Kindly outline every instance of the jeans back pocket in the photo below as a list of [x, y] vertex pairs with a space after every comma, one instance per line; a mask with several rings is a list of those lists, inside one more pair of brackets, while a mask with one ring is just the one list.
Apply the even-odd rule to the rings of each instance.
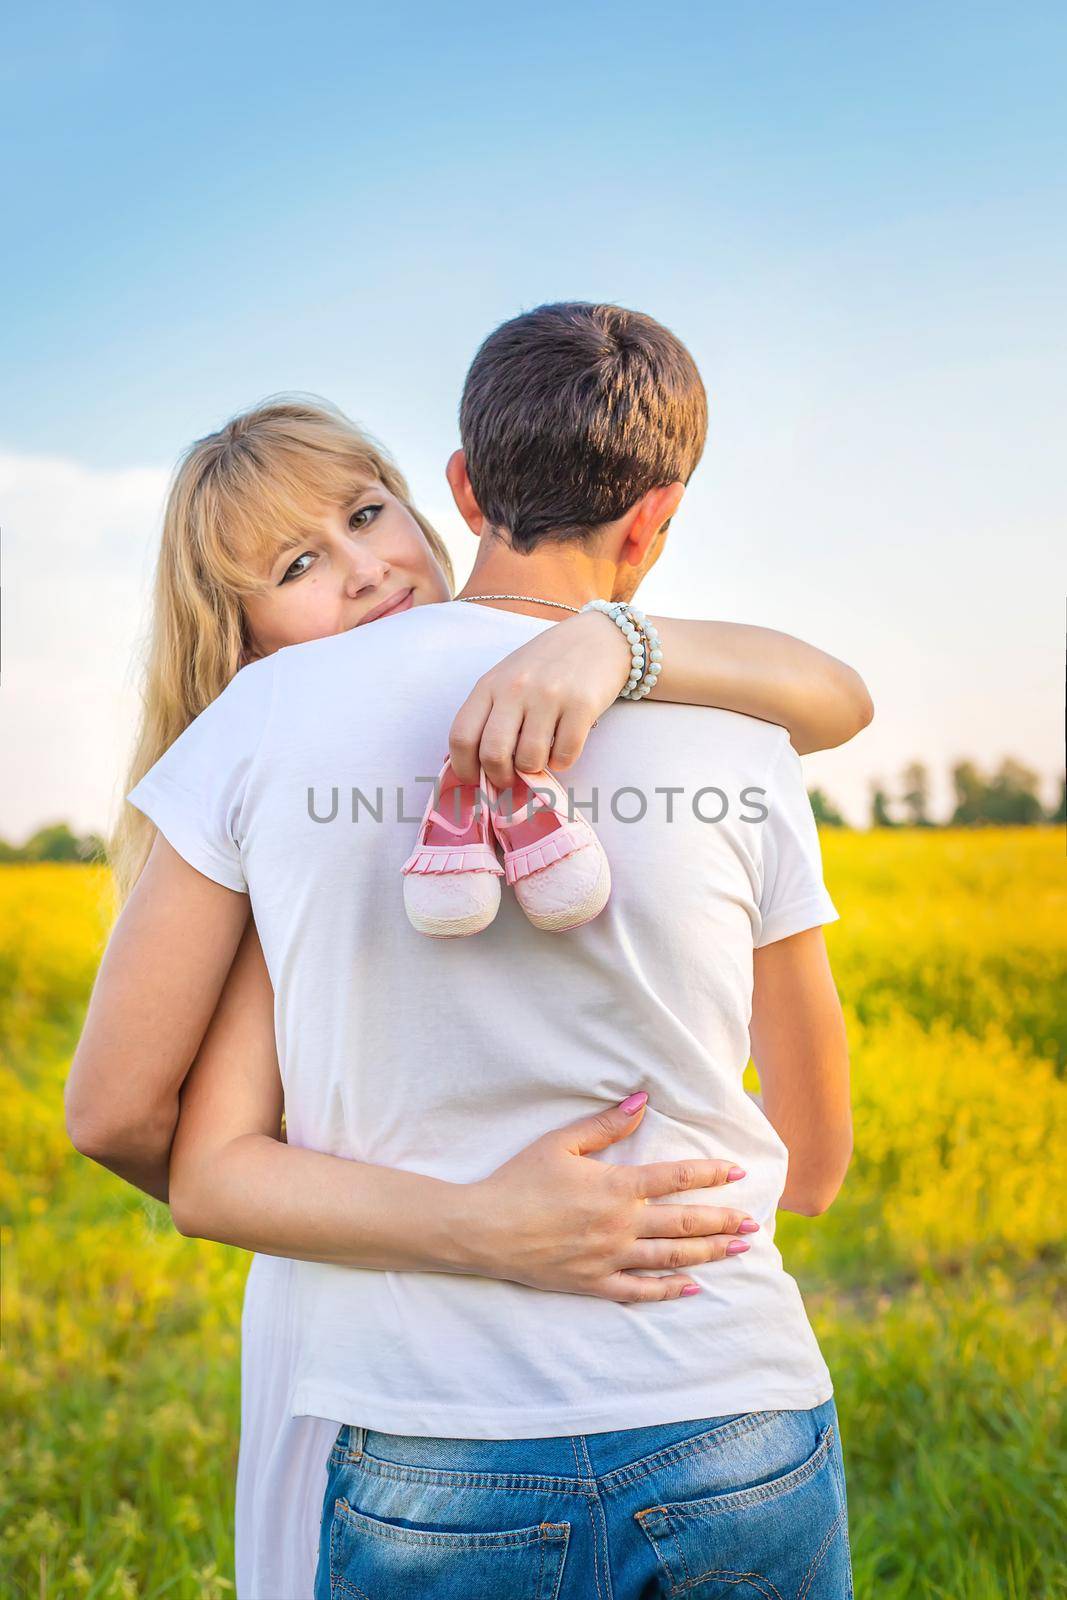
[[651, 1543], [667, 1584], [666, 1594], [693, 1600], [731, 1600], [759, 1596], [766, 1600], [851, 1600], [852, 1584], [843, 1478], [836, 1467], [836, 1427], [829, 1423], [808, 1458], [776, 1478], [741, 1489], [657, 1505], [635, 1513], [635, 1518]]
[[[395, 1600], [401, 1596], [419, 1596], [421, 1600], [557, 1600], [571, 1531], [569, 1522], [545, 1522], [487, 1532], [484, 1528], [457, 1531], [409, 1521], [392, 1521], [361, 1511], [342, 1496], [335, 1498], [330, 1533], [330, 1600]], [[468, 1511], [461, 1496], [455, 1512]]]

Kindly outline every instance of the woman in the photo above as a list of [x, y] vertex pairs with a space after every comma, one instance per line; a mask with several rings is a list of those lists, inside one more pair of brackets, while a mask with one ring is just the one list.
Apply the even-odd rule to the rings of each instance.
[[[453, 579], [445, 547], [410, 504], [405, 482], [383, 452], [330, 407], [298, 400], [266, 403], [191, 447], [169, 496], [158, 573], [142, 727], [127, 785], [134, 785], [246, 662], [379, 619], [382, 570], [402, 574], [414, 605], [448, 600]], [[170, 845], [130, 806], [121, 819], [112, 854], [124, 909], [107, 950], [68, 1085], [68, 1120], [75, 1144], [163, 1199], [180, 1088], [226, 981], [214, 1024], [183, 1096], [175, 1152], [208, 1146], [208, 1127], [261, 1130], [282, 1154], [280, 1085], [273, 1053], [270, 990], [252, 924], [197, 921], [197, 905], [163, 889]], [[242, 1328], [242, 1433], [237, 1512], [238, 1596], [311, 1596], [325, 1467], [337, 1427], [321, 1419], [287, 1415], [292, 1338], [284, 1240], [286, 1211], [307, 1198], [277, 1182], [275, 1166], [258, 1191], [247, 1173], [246, 1202], [271, 1218], [249, 1272]], [[656, 618], [666, 650], [658, 697], [737, 710], [787, 726], [799, 751], [837, 744], [862, 727], [870, 712], [866, 692], [851, 670], [798, 641], [762, 630]], [[452, 734], [456, 761], [471, 761], [501, 726], [514, 732], [511, 762], [527, 771], [566, 766], [578, 756], [595, 715], [613, 702], [622, 684], [612, 623], [594, 614], [549, 627], [482, 678], [457, 714]], [[381, 1229], [383, 1265], [418, 1267], [401, 1252], [418, 1214], [409, 1175], [295, 1149], [284, 1156], [315, 1163], [316, 1181], [338, 1184], [335, 1238], [323, 1205], [321, 1259], [344, 1260], [343, 1241]], [[622, 1298], [675, 1296], [692, 1284], [684, 1273], [654, 1279], [607, 1267], [591, 1250], [589, 1261], [569, 1257], [542, 1286]], [[708, 1261], [742, 1243], [738, 1213], [706, 1244]], [[543, 1220], [546, 1241], [566, 1234], [571, 1197], [560, 1193], [556, 1214]], [[500, 787], [510, 781], [511, 763], [485, 757], [486, 771]], [[535, 711], [541, 742], [523, 729], [525, 706]], [[274, 1103], [263, 1099], [263, 1061], [273, 1073]], [[619, 1116], [617, 1138], [636, 1126], [633, 1114]], [[351, 1208], [356, 1176], [362, 1211]], [[378, 485], [373, 501], [354, 492]], [[250, 1088], [252, 1057], [260, 1074]]]

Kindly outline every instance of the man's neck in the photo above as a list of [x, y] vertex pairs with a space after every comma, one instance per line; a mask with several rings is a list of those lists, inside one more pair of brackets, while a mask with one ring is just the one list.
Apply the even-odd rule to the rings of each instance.
[[544, 605], [543, 601], [554, 601], [578, 609], [589, 600], [599, 597], [611, 598], [618, 579], [616, 564], [573, 546], [559, 543], [546, 545], [525, 556], [517, 554], [497, 539], [488, 547], [483, 539], [472, 573], [457, 594], [456, 599], [474, 599], [482, 595], [532, 596], [534, 600], [484, 601], [485, 606], [561, 621], [567, 613], [557, 605]]

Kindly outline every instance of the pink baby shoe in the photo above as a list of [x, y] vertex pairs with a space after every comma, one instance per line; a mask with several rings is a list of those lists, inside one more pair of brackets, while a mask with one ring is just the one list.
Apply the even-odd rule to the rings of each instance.
[[544, 769], [536, 774], [518, 773], [510, 789], [511, 806], [501, 808], [499, 792], [484, 773], [481, 780], [490, 802], [492, 827], [503, 849], [505, 874], [524, 913], [535, 926], [551, 931], [569, 930], [593, 919], [605, 906], [612, 886], [608, 859], [596, 832], [579, 812], [569, 818], [567, 796], [553, 774]]
[[[447, 755], [424, 811], [416, 847], [400, 869], [404, 877], [404, 901], [408, 919], [416, 930], [432, 937], [445, 938], [475, 934], [489, 925], [497, 914], [500, 901], [500, 877], [505, 876], [491, 840], [489, 810], [484, 798], [479, 800], [476, 786], [460, 784]], [[484, 776], [481, 785], [482, 796], [489, 796]]]

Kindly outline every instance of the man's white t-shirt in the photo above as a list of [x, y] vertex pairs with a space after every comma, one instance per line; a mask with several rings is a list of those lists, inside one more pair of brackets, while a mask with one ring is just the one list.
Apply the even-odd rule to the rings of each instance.
[[578, 762], [557, 777], [598, 831], [613, 868], [607, 907], [584, 927], [553, 934], [530, 925], [503, 879], [499, 915], [480, 935], [443, 941], [419, 934], [406, 919], [400, 867], [412, 849], [455, 713], [483, 671], [552, 622], [494, 608], [444, 602], [279, 652], [243, 668], [127, 796], [198, 871], [237, 892], [247, 890], [275, 992], [275, 1023], [289, 1144], [459, 1182], [482, 1179], [541, 1134], [645, 1089], [650, 1097], [636, 1132], [588, 1158], [620, 1163], [728, 1156], [748, 1173], [734, 1184], [661, 1198], [745, 1208], [762, 1224], [746, 1254], [688, 1269], [702, 1293], [668, 1302], [625, 1304], [461, 1273], [370, 1270], [299, 1261], [295, 1273], [300, 1348], [290, 1411], [391, 1432], [454, 1437], [533, 1437], [628, 1428], [771, 1408], [810, 1408], [830, 1397], [833, 1386], [798, 1291], [773, 1241], [787, 1149], [741, 1081], [749, 1055], [753, 949], [837, 918], [822, 880], [818, 840], [798, 758], [781, 727], [729, 712], [649, 700], [616, 702], [599, 719]]

